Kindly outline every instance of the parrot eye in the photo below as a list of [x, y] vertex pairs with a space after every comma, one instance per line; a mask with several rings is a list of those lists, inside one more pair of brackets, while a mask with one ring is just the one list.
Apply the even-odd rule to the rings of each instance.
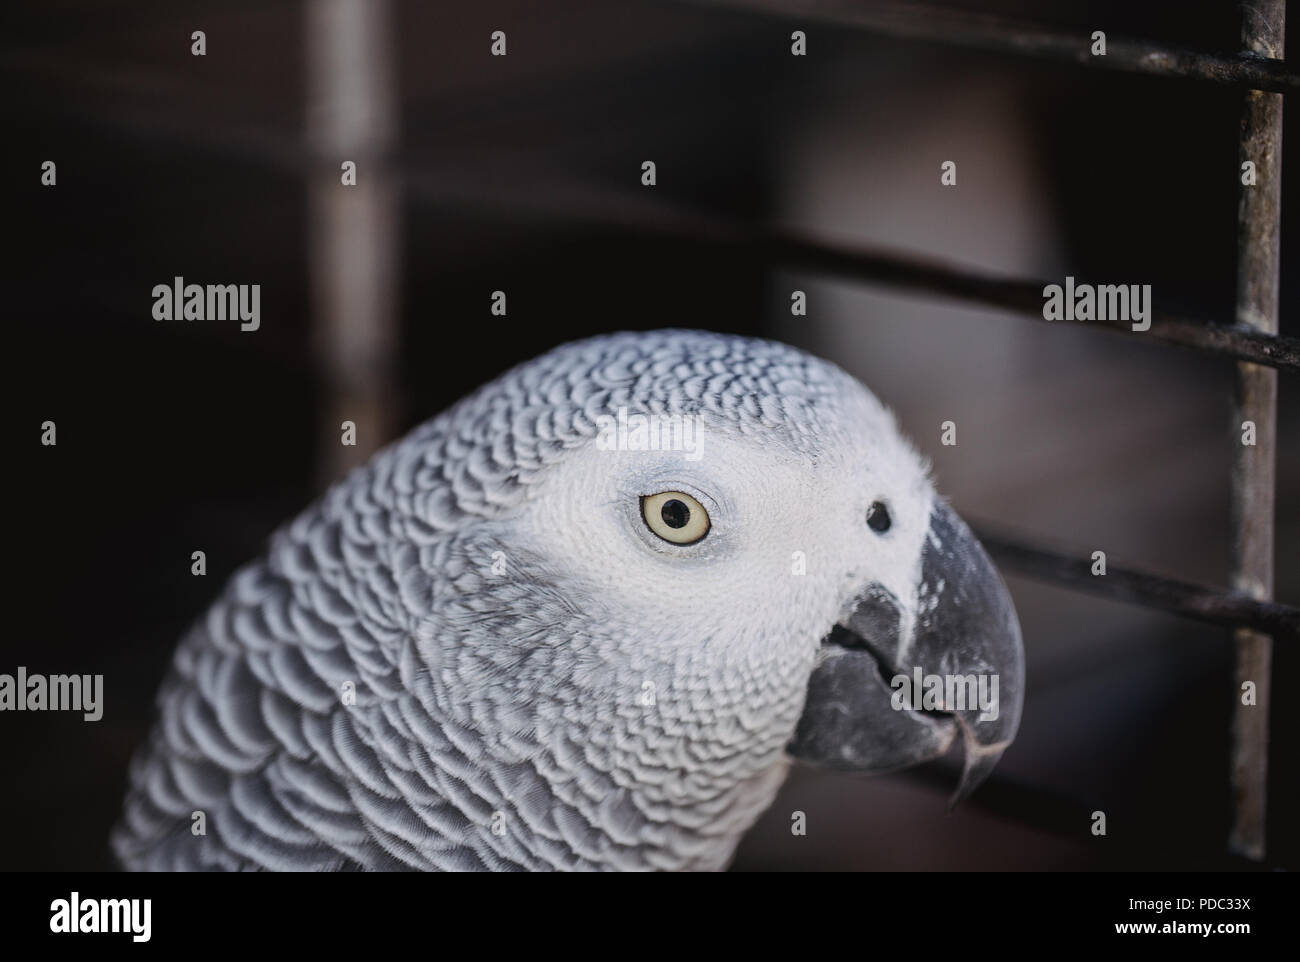
[[700, 541], [710, 531], [710, 520], [707, 512], [699, 502], [690, 495], [679, 491], [668, 491], [641, 497], [641, 511], [645, 523], [656, 536], [672, 544], [688, 545]]
[[887, 507], [881, 502], [877, 501], [872, 503], [868, 509], [866, 518], [869, 528], [877, 533], [883, 534], [890, 529], [892, 522]]

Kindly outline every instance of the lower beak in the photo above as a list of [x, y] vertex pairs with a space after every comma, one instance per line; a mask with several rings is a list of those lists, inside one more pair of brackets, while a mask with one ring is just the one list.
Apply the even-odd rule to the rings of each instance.
[[920, 580], [913, 598], [899, 599], [874, 585], [858, 596], [850, 614], [830, 632], [811, 678], [804, 710], [789, 750], [795, 759], [868, 774], [906, 768], [944, 754], [960, 734], [964, 749], [963, 773], [952, 803], [966, 797], [991, 772], [1018, 729], [1023, 697], [1024, 660], [1019, 623], [1005, 584], [966, 524], [947, 505], [935, 504], [924, 544]]

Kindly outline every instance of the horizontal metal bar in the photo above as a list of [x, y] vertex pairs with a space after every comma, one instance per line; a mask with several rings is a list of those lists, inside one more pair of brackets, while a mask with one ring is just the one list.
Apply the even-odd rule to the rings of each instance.
[[765, 240], [773, 255], [790, 265], [842, 277], [879, 283], [920, 293], [938, 294], [969, 302], [1002, 308], [1029, 318], [1053, 324], [1078, 324], [1152, 339], [1281, 369], [1300, 370], [1300, 339], [1266, 334], [1248, 327], [1220, 325], [1153, 310], [1148, 331], [1134, 333], [1128, 320], [1047, 321], [1043, 316], [1044, 282], [1001, 278], [907, 254], [862, 248], [852, 250], [774, 233]]
[[1035, 579], [1220, 625], [1253, 628], [1295, 641], [1300, 640], [1300, 608], [1269, 601], [1260, 601], [1238, 591], [1210, 588], [1119, 567], [1107, 563], [1105, 575], [1092, 575], [1092, 558], [1030, 545], [978, 527], [975, 533], [993, 558], [1008, 569]]
[[1149, 330], [1134, 333], [1128, 320], [1047, 321], [1044, 317], [1044, 281], [1004, 278], [909, 253], [859, 245], [833, 244], [775, 227], [727, 219], [580, 184], [552, 182], [546, 189], [514, 194], [502, 188], [465, 191], [451, 199], [446, 181], [412, 169], [407, 184], [412, 197], [462, 204], [471, 194], [479, 205], [505, 205], [515, 214], [530, 213], [620, 231], [649, 235], [681, 243], [714, 245], [747, 251], [755, 259], [847, 280], [877, 284], [927, 296], [940, 295], [973, 304], [995, 307], [1048, 324], [1081, 325], [1169, 343], [1208, 353], [1291, 371], [1300, 371], [1300, 339], [1263, 333], [1245, 326], [1216, 324], [1152, 309]]
[[1300, 371], [1300, 339], [1269, 334], [1241, 325], [1222, 325], [1152, 309], [1149, 330], [1134, 333], [1128, 320], [1047, 321], [1043, 315], [1045, 281], [1004, 278], [914, 254], [865, 246], [829, 243], [779, 228], [728, 219], [584, 184], [553, 181], [544, 189], [514, 191], [495, 180], [492, 187], [472, 188], [464, 181], [407, 167], [407, 187], [413, 198], [459, 206], [499, 207], [517, 216], [525, 213], [623, 232], [632, 232], [686, 244], [704, 244], [744, 250], [756, 259], [841, 279], [877, 284], [926, 296], [938, 295], [973, 304], [998, 308], [1045, 323], [1084, 326], [1162, 342], [1289, 371]]
[[1047, 321], [1043, 316], [1045, 282], [1003, 278], [908, 253], [820, 241], [779, 228], [726, 219], [579, 184], [553, 182], [546, 188], [514, 193], [499, 186], [474, 191], [461, 181], [460, 192], [452, 199], [446, 178], [436, 178], [423, 171], [408, 170], [407, 187], [413, 197], [463, 205], [471, 195], [480, 206], [503, 205], [515, 214], [532, 213], [611, 229], [655, 236], [680, 243], [709, 244], [747, 251], [755, 259], [848, 280], [873, 283], [929, 296], [937, 294], [970, 303], [1003, 309], [1044, 323], [1075, 324], [1152, 339], [1209, 353], [1292, 371], [1300, 371], [1300, 339], [1267, 334], [1242, 325], [1225, 326], [1152, 309], [1149, 330], [1134, 333], [1126, 320]]
[[[860, 0], [693, 0], [708, 6], [732, 9], [740, 12], [768, 14], [794, 22], [821, 22], [898, 38], [965, 47], [1001, 54], [1016, 54], [1146, 75], [1196, 79], [1234, 87], [1286, 93], [1300, 90], [1300, 74], [1290, 71], [1285, 62], [1235, 54], [1213, 54], [1106, 35], [1106, 55], [1092, 55], [1091, 29], [1083, 33], [936, 6], [894, 2], [865, 4]], [[1105, 30], [1105, 23], [1098, 23], [1094, 29]]]
[[999, 277], [909, 253], [821, 241], [779, 228], [727, 219], [584, 184], [551, 181], [546, 188], [515, 191], [495, 179], [490, 187], [473, 188], [462, 178], [436, 177], [423, 170], [407, 168], [407, 187], [412, 197], [459, 205], [502, 206], [517, 214], [528, 213], [617, 230], [651, 235], [681, 243], [710, 244], [744, 250], [769, 262], [853, 281], [875, 283], [928, 296], [937, 294], [974, 304], [1000, 308], [1047, 324], [1078, 324], [1172, 344], [1286, 370], [1300, 370], [1300, 339], [1267, 334], [1245, 326], [1220, 325], [1152, 309], [1149, 331], [1133, 332], [1129, 321], [1117, 320], [1047, 321], [1043, 316], [1045, 282]]

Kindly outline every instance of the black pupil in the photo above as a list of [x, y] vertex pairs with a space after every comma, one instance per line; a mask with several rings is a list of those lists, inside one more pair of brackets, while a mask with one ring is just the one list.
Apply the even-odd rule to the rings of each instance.
[[891, 519], [885, 505], [880, 502], [875, 502], [868, 508], [867, 519], [868, 526], [877, 533], [883, 533], [891, 527]]
[[670, 527], [676, 529], [684, 527], [689, 522], [690, 512], [688, 506], [679, 500], [673, 499], [664, 503], [661, 510], [661, 516], [664, 522]]

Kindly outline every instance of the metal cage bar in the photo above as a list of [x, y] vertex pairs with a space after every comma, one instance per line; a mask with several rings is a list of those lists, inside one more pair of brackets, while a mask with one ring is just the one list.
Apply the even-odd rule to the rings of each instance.
[[[1046, 321], [1043, 316], [1043, 281], [1009, 278], [901, 251], [831, 243], [776, 227], [726, 219], [662, 204], [633, 203], [615, 192], [601, 193], [575, 185], [552, 184], [539, 201], [535, 190], [529, 198], [499, 191], [488, 202], [504, 203], [514, 210], [530, 209], [539, 214], [560, 216], [566, 221], [650, 235], [680, 243], [709, 244], [746, 250], [755, 258], [825, 276], [886, 286], [923, 296], [940, 295], [975, 305], [993, 307], [1044, 323], [1068, 323], [1155, 340], [1281, 370], [1300, 371], [1300, 338], [1283, 336], [1245, 324], [1219, 324], [1153, 309], [1148, 331], [1132, 332], [1129, 322], [1118, 320]], [[408, 187], [413, 195], [434, 202], [450, 199], [447, 177], [435, 179], [411, 170]]]
[[[998, 307], [1047, 324], [1043, 317], [1043, 283], [1028, 280], [1003, 278], [897, 252], [852, 250], [781, 234], [772, 234], [764, 241], [783, 262], [817, 272], [871, 281], [903, 289], [943, 295], [976, 304]], [[1280, 369], [1300, 370], [1300, 339], [1278, 336], [1274, 331], [1247, 324], [1221, 325], [1153, 310], [1149, 330], [1134, 335]], [[1122, 333], [1131, 333], [1127, 321], [1095, 319], [1069, 322]]]
[[694, 0], [709, 6], [859, 29], [886, 36], [980, 50], [998, 54], [1016, 54], [1147, 75], [1187, 78], [1247, 89], [1278, 92], [1300, 91], [1300, 74], [1293, 73], [1281, 59], [1264, 59], [1249, 48], [1241, 55], [1219, 55], [1121, 38], [1107, 38], [1105, 55], [1092, 56], [1089, 43], [1078, 33], [938, 6], [900, 2], [876, 2], [863, 4], [862, 0]]
[[[1237, 324], [1271, 335], [1278, 330], [1281, 185], [1282, 95], [1254, 89], [1246, 91], [1241, 126], [1240, 161], [1256, 165], [1255, 184], [1242, 183], [1239, 204]], [[1229, 576], [1233, 588], [1259, 600], [1272, 597], [1273, 573], [1277, 372], [1251, 363], [1237, 363], [1233, 430], [1244, 430], [1253, 423], [1255, 442], [1236, 444], [1232, 474], [1232, 547]], [[1271, 638], [1263, 632], [1242, 626], [1236, 632], [1236, 685], [1232, 731], [1231, 779], [1234, 816], [1228, 844], [1232, 851], [1259, 861], [1265, 853], [1271, 658]], [[1248, 56], [1278, 60], [1284, 55], [1285, 0], [1259, 0], [1243, 4], [1242, 42]], [[1249, 700], [1242, 689], [1253, 686], [1255, 697]]]
[[990, 554], [1006, 568], [1035, 579], [1080, 591], [1161, 610], [1201, 621], [1288, 638], [1300, 642], [1300, 608], [1258, 598], [1239, 590], [1219, 590], [1109, 564], [1104, 578], [1092, 574], [1092, 562], [1086, 552], [1066, 553], [1023, 542], [980, 527], [975, 532]]

